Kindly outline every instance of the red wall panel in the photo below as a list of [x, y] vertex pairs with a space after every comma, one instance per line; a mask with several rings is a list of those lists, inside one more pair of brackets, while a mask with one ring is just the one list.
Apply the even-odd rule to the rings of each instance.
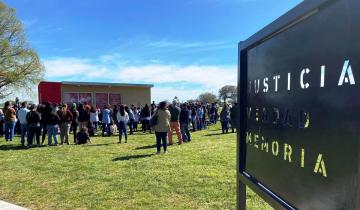
[[40, 82], [38, 86], [39, 103], [47, 102], [56, 103], [61, 103], [61, 89], [62, 83], [58, 82]]

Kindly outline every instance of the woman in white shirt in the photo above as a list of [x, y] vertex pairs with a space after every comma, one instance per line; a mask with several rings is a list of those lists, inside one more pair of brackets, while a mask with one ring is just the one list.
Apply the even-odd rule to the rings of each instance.
[[95, 134], [97, 131], [99, 119], [99, 115], [97, 110], [96, 110], [94, 106], [91, 106], [90, 113], [90, 121], [92, 125], [92, 126], [94, 129]]
[[125, 143], [127, 143], [127, 126], [126, 126], [129, 120], [129, 116], [127, 112], [125, 112], [125, 108], [124, 105], [121, 105], [119, 109], [119, 110], [116, 115], [118, 123], [120, 124], [118, 125], [119, 131], [119, 142], [117, 143], [121, 143], [122, 139], [122, 134], [124, 134], [125, 138]]

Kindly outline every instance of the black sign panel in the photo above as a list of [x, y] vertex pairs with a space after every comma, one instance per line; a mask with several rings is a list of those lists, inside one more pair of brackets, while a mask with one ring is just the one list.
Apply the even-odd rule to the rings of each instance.
[[[240, 45], [240, 99], [243, 117], [240, 142], [246, 149], [240, 149], [240, 164], [239, 169], [242, 177], [252, 182], [258, 192], [260, 189], [288, 209], [360, 209], [360, 166], [360, 16], [360, 0], [334, 0], [332, 1], [307, 1], [255, 36]], [[288, 17], [293, 18], [287, 22]], [[271, 31], [272, 26], [275, 30]]]

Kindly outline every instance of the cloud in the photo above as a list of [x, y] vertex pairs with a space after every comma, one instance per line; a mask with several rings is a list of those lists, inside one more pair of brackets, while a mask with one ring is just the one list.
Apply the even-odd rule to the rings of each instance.
[[178, 96], [182, 100], [195, 99], [200, 94], [204, 92], [212, 92], [217, 94], [219, 88], [225, 85], [236, 85], [236, 66], [195, 65], [188, 65], [184, 66], [172, 64], [159, 63], [157, 64], [151, 63], [143, 65], [129, 65], [125, 64], [113, 65], [109, 65], [108, 62], [116, 59], [117, 55], [105, 55], [95, 59], [82, 58], [62, 57], [51, 58], [43, 60], [46, 68], [46, 79], [53, 81], [67, 80], [70, 81], [87, 81], [125, 83], [141, 83], [154, 84], [155, 86], [152, 91], [152, 99], [157, 101], [166, 99], [171, 100], [174, 96]]
[[122, 55], [117, 53], [113, 53], [115, 54], [109, 54], [100, 56], [100, 60], [103, 62], [108, 62], [120, 59], [122, 58]]
[[38, 21], [37, 19], [25, 19], [27, 20], [22, 20], [22, 22], [25, 27], [25, 28], [29, 28], [35, 25]]
[[140, 81], [152, 83], [167, 83], [172, 82], [176, 83], [183, 82], [190, 83], [199, 84], [206, 88], [212, 89], [220, 87], [224, 85], [236, 83], [236, 67], [232, 66], [217, 66], [199, 65], [201, 66], [194, 65], [184, 66], [170, 65], [166, 65], [162, 64], [160, 65], [131, 66], [120, 70], [117, 78], [132, 82]]
[[164, 88], [154, 87], [152, 90], [152, 99], [158, 102], [158, 101], [162, 101], [166, 100], [171, 101], [176, 95], [182, 103], [189, 99], [196, 99], [199, 95], [199, 91], [198, 89], [188, 90], [181, 90], [174, 88]]
[[228, 43], [222, 42], [182, 42], [172, 41], [163, 40], [159, 41], [149, 41], [146, 45], [150, 47], [163, 48], [173, 47], [180, 48], [191, 48], [206, 47], [210, 47], [219, 46], [228, 45]]
[[217, 41], [209, 42], [188, 42], [174, 41], [163, 40], [159, 41], [147, 41], [144, 45], [149, 48], [154, 49], [161, 50], [167, 53], [168, 52], [175, 51], [190, 52], [211, 51], [211, 50], [224, 49], [233, 48], [237, 46], [236, 43], [226, 42], [215, 42]]
[[66, 58], [53, 58], [48, 60], [44, 60], [44, 65], [46, 69], [46, 76], [51, 78], [62, 77], [68, 77], [77, 75], [81, 75], [90, 72], [95, 72], [98, 70], [92, 65], [91, 65], [89, 60], [85, 59], [74, 58], [68, 57], [64, 57]]

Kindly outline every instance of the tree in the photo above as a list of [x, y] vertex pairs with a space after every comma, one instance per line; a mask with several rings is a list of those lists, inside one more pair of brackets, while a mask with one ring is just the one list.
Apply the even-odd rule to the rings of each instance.
[[217, 102], [217, 96], [215, 94], [208, 92], [204, 93], [203, 93], [199, 95], [198, 100], [201, 102], [206, 104], [207, 103], [213, 103]]
[[219, 97], [221, 101], [222, 99], [225, 103], [227, 99], [231, 99], [232, 101], [236, 101], [237, 97], [237, 87], [235, 86], [229, 85], [225, 85], [227, 86], [223, 86], [219, 91]]
[[14, 9], [8, 7], [0, 0], [0, 99], [10, 94], [10, 90], [15, 88], [18, 90], [23, 88], [28, 90], [35, 85], [42, 79], [44, 72], [44, 68], [37, 54], [33, 48], [31, 48], [26, 39], [26, 38], [22, 23], [16, 18], [16, 13]]
[[193, 99], [188, 99], [186, 102], [186, 103], [191, 104], [196, 103], [198, 101]]

